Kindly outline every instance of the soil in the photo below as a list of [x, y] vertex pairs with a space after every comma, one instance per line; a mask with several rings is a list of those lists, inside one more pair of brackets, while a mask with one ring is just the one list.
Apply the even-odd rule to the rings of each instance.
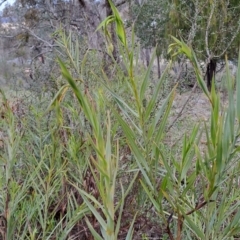
[[183, 106], [188, 99], [188, 102], [186, 106], [183, 111], [181, 118], [188, 118], [194, 122], [205, 121], [209, 120], [211, 108], [208, 98], [203, 94], [205, 93], [196, 93], [186, 92], [188, 93], [180, 94], [176, 94], [173, 104], [173, 110], [174, 114], [172, 115], [177, 115], [180, 113]]

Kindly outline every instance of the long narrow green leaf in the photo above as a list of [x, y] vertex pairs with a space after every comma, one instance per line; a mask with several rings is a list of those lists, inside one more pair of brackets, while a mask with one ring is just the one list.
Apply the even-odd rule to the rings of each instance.
[[80, 48], [78, 38], [76, 41], [75, 51], [75, 55], [73, 56], [75, 56], [76, 70], [79, 75], [80, 73], [80, 61], [79, 57], [80, 59], [80, 54], [79, 50]]
[[72, 88], [79, 102], [81, 107], [82, 107], [85, 112], [86, 116], [91, 123], [92, 124], [94, 125], [94, 122], [92, 114], [90, 110], [90, 108], [89, 103], [85, 100], [87, 99], [83, 98], [81, 91], [78, 88], [75, 82], [71, 76], [69, 72], [62, 61], [59, 58], [58, 61], [62, 71], [62, 75], [65, 77], [69, 84]]
[[152, 66], [156, 56], [156, 52], [154, 49], [152, 56], [148, 67], [142, 82], [140, 89], [140, 101], [142, 102], [145, 96], [145, 93], [149, 83], [150, 74], [152, 69]]
[[147, 170], [147, 173], [150, 170], [148, 165], [144, 157], [141, 152], [141, 151], [135, 142], [137, 136], [135, 134], [125, 121], [123, 120], [119, 114], [115, 113], [115, 115], [118, 120], [120, 124], [121, 125], [126, 137], [127, 137], [127, 140], [134, 154], [143, 167]]
[[144, 183], [144, 182], [140, 180], [141, 184], [143, 188], [147, 194], [152, 203], [155, 208], [158, 214], [160, 211], [160, 205], [155, 199], [151, 192], [150, 192], [148, 188]]
[[197, 61], [196, 57], [194, 52], [192, 51], [194, 62], [193, 67], [194, 65], [194, 70], [196, 75], [198, 84], [202, 90], [209, 100], [211, 103], [211, 98], [207, 87], [203, 77]]
[[[186, 216], [184, 216], [186, 220], [191, 231], [192, 231], [197, 235], [199, 239], [205, 239], [205, 235], [197, 225], [192, 221], [190, 217], [185, 215]], [[184, 211], [183, 208], [182, 211]]]
[[[89, 208], [100, 224], [100, 225], [106, 232], [107, 228], [107, 224], [98, 212], [96, 208], [91, 204], [85, 196], [89, 195], [87, 194], [82, 190], [79, 190], [84, 201]], [[97, 202], [95, 199], [95, 203]], [[100, 203], [97, 204], [100, 205]]]
[[58, 101], [58, 103], [62, 101], [69, 87], [69, 84], [64, 85], [62, 86], [54, 97], [53, 99], [47, 108], [46, 112], [48, 112], [54, 105], [55, 107], [57, 103]]
[[122, 111], [123, 113], [127, 110], [134, 116], [138, 118], [139, 117], [138, 113], [131, 108], [125, 101], [116, 94], [103, 82], [102, 83], [104, 86], [111, 94], [114, 98], [114, 100], [115, 100]]
[[94, 239], [99, 240], [106, 240], [102, 238], [96, 231], [93, 227], [92, 225], [86, 217], [86, 222], [89, 228], [89, 229], [94, 237]]
[[112, 155], [111, 148], [112, 150], [111, 143], [111, 125], [110, 114], [108, 111], [107, 116], [108, 114], [107, 132], [106, 148], [105, 148], [106, 150], [105, 155], [107, 166], [107, 170], [106, 168], [108, 176], [113, 180], [112, 178], [114, 173], [114, 169], [111, 168], [112, 162]]
[[84, 80], [84, 73], [85, 71], [84, 70], [86, 66], [87, 59], [89, 51], [88, 49], [86, 52], [87, 53], [85, 53], [83, 58], [81, 62], [81, 71], [80, 69], [81, 73], [80, 71], [81, 77], [81, 79]]
[[127, 235], [125, 239], [128, 240], [132, 240], [134, 230], [133, 225], [134, 227], [135, 218], [136, 220], [137, 213], [136, 213], [133, 219], [130, 227], [128, 231]]
[[[197, 139], [196, 138], [199, 128], [199, 125], [196, 125], [193, 130], [189, 140], [186, 144], [187, 144], [187, 148], [182, 150], [183, 152], [182, 167], [180, 176], [180, 180], [187, 176], [186, 175], [189, 169], [192, 165], [194, 156], [194, 148], [195, 144], [198, 144], [197, 140], [200, 140], [199, 138]], [[196, 139], [196, 143], [195, 140], [195, 138]]]
[[153, 110], [156, 106], [157, 98], [161, 89], [161, 87], [169, 70], [169, 69], [172, 64], [171, 60], [165, 69], [162, 75], [158, 81], [158, 83], [156, 87], [152, 97], [149, 102], [146, 108], [146, 110], [144, 116], [145, 121], [147, 121], [149, 118]]
[[96, 30], [97, 31], [101, 29], [102, 28], [104, 28], [105, 29], [108, 24], [114, 21], [114, 20], [113, 16], [109, 16], [103, 20], [98, 26]]
[[115, 19], [116, 27], [116, 32], [119, 39], [123, 45], [123, 46], [127, 47], [127, 43], [126, 34], [123, 22], [121, 18], [120, 14], [117, 9], [114, 5], [111, 0], [108, 0], [108, 1], [110, 5]]
[[[117, 222], [115, 229], [115, 239], [118, 239], [118, 234], [120, 229], [120, 225], [122, 220], [122, 216], [124, 204], [124, 198], [125, 200], [124, 194], [124, 190], [122, 184], [120, 184], [121, 186], [122, 197], [120, 207], [119, 214]], [[116, 212], [116, 209], [115, 210]]]
[[166, 127], [167, 121], [169, 116], [173, 101], [175, 96], [176, 87], [176, 85], [170, 94], [169, 98], [169, 102], [168, 102], [166, 110], [162, 118], [162, 122], [161, 120], [158, 130], [156, 132], [155, 142], [158, 143], [162, 139], [165, 127]]
[[[103, 141], [102, 138], [103, 138], [101, 130], [100, 123], [98, 120], [95, 109], [94, 110], [88, 99], [78, 88], [75, 82], [71, 76], [69, 72], [62, 61], [60, 60], [62, 59], [58, 59], [59, 64], [61, 68], [62, 74], [68, 82], [77, 98], [80, 105], [83, 110], [85, 115], [87, 119], [93, 127], [96, 138], [100, 144], [104, 142]], [[103, 146], [98, 146], [102, 149], [105, 147]]]
[[[161, 119], [161, 117], [163, 118], [164, 113], [166, 113], [168, 109], [168, 107], [169, 105], [171, 109], [171, 101], [173, 92], [172, 90], [164, 101], [162, 106], [161, 107], [156, 113], [153, 121], [148, 130], [148, 138], [151, 139], [154, 133], [155, 134], [156, 134], [157, 124], [158, 124], [160, 119]], [[160, 125], [164, 123], [162, 122], [161, 122]], [[160, 127], [157, 128], [160, 129]], [[170, 113], [169, 111], [168, 113]]]
[[210, 101], [211, 103], [211, 98], [205, 82], [203, 79], [201, 71], [198, 64], [196, 56], [193, 50], [187, 44], [182, 41], [180, 41], [176, 38], [172, 36], [170, 37], [174, 40], [175, 44], [170, 45], [169, 48], [168, 52], [170, 53], [174, 48], [178, 48], [178, 52], [173, 55], [177, 55], [181, 53], [186, 55], [187, 57], [191, 62], [194, 68], [194, 69], [197, 79], [198, 84]]
[[236, 111], [239, 124], [240, 124], [240, 48], [239, 50], [238, 65], [237, 73], [236, 82]]
[[234, 81], [230, 73], [227, 57], [226, 58], [226, 65], [227, 73], [228, 97], [229, 101], [228, 102], [228, 108], [227, 113], [229, 118], [228, 122], [229, 134], [229, 141], [232, 143], [234, 139], [235, 132], [234, 127], [235, 129], [235, 112], [234, 95]]
[[217, 167], [217, 171], [220, 175], [222, 172], [223, 164], [224, 164], [223, 162], [224, 158], [223, 160], [223, 156], [222, 135], [223, 135], [222, 130], [222, 117], [220, 123], [219, 121], [219, 126], [217, 138], [217, 144], [216, 148], [217, 146], [216, 152], [217, 154], [216, 159]]
[[168, 163], [168, 162], [165, 156], [159, 148], [160, 147], [156, 146], [158, 149], [161, 156], [161, 159], [165, 168], [166, 168], [167, 173], [170, 177], [172, 182], [175, 182], [176, 179], [174, 178], [172, 169]]
[[148, 165], [146, 160], [142, 154], [141, 151], [141, 149], [136, 145], [135, 140], [135, 135], [134, 133], [125, 121], [120, 117], [118, 113], [115, 112], [115, 116], [118, 120], [120, 124], [121, 125], [128, 142], [129, 146], [132, 151], [134, 155], [138, 165], [145, 179], [145, 180], [152, 189], [153, 187], [149, 178], [147, 174], [150, 170], [149, 165]]
[[[136, 183], [137, 178], [139, 175], [139, 171], [138, 169], [131, 181], [130, 184], [129, 183], [127, 189], [124, 194], [124, 200], [126, 197], [129, 193], [132, 188], [134, 183]], [[115, 211], [117, 211], [120, 206], [121, 206], [122, 202], [119, 202], [115, 208]]]
[[220, 126], [219, 127], [220, 107], [220, 99], [218, 95], [216, 93], [214, 85], [214, 80], [213, 83], [211, 90], [211, 97], [213, 105], [212, 104], [211, 117], [211, 132], [210, 130], [211, 136], [211, 141], [213, 145], [214, 148], [216, 145], [218, 130]]

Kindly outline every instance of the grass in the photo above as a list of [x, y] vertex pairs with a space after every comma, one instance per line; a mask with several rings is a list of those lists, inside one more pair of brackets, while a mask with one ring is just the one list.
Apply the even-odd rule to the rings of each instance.
[[[90, 52], [80, 60], [76, 50], [80, 46], [77, 42], [73, 44], [71, 37], [62, 32], [58, 41], [62, 51], [66, 53], [63, 58], [58, 60], [61, 85], [53, 98], [44, 96], [33, 101], [21, 101], [19, 106], [9, 102], [9, 97], [2, 91], [2, 110], [0, 128], [3, 142], [0, 152], [0, 219], [0, 238], [5, 240], [12, 239], [100, 239], [108, 240], [123, 239], [218, 239], [237, 239], [240, 233], [239, 210], [239, 194], [238, 179], [240, 167], [239, 162], [239, 144], [238, 146], [240, 115], [240, 60], [238, 71], [235, 103], [230, 74], [226, 73], [228, 81], [228, 108], [222, 109], [220, 105], [220, 97], [215, 91], [214, 83], [211, 92], [207, 90], [201, 71], [193, 50], [184, 43], [175, 38], [169, 48], [170, 55], [184, 54], [193, 65], [198, 83], [208, 100], [211, 110], [210, 123], [199, 123], [188, 129], [186, 133], [172, 149], [166, 141], [171, 133], [166, 132], [176, 90], [175, 86], [162, 102], [162, 88], [167, 77], [171, 62], [151, 92], [151, 65], [144, 71], [137, 71], [135, 64], [136, 49], [128, 45], [123, 24], [116, 8], [112, 5], [113, 15], [110, 20], [116, 23], [116, 29], [119, 40], [119, 52], [123, 56], [124, 70], [116, 62], [116, 73], [111, 80], [98, 68], [89, 67], [87, 59], [92, 57]], [[100, 25], [108, 31], [109, 18]], [[206, 139], [206, 147], [202, 150], [201, 140], [204, 135]], [[187, 130], [184, 122], [177, 127]]]

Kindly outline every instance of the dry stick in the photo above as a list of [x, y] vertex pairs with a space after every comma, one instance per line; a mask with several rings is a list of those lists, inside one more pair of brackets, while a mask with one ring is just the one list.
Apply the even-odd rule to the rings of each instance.
[[173, 234], [172, 234], [168, 223], [167, 228], [167, 234], [169, 235], [169, 239], [172, 240], [174, 240]]
[[8, 0], [2, 0], [2, 3], [1, 1], [0, 6], [5, 2]]
[[177, 240], [181, 240], [182, 239], [181, 237], [182, 233], [181, 235], [182, 231], [184, 218], [180, 213], [178, 216], [177, 232]]
[[195, 90], [197, 86], [197, 82], [195, 82], [194, 87], [193, 87], [189, 96], [182, 107], [180, 111], [169, 127], [168, 126], [167, 132], [172, 128], [175, 123], [181, 116], [183, 112], [183, 111], [188, 103], [190, 99], [194, 93]]
[[[178, 214], [177, 232], [177, 238], [175, 239], [180, 240], [181, 240], [181, 236], [183, 225], [184, 217], [180, 214]], [[168, 235], [169, 235], [170, 240], [174, 240], [174, 238], [169, 225], [172, 219], [173, 213], [169, 216], [167, 223], [167, 226], [166, 230]]]
[[40, 41], [44, 43], [49, 47], [53, 47], [57, 45], [54, 45], [45, 40], [36, 34], [35, 35], [34, 31], [22, 24], [21, 23], [20, 27], [27, 31], [28, 31], [28, 33]]
[[173, 213], [172, 212], [167, 221], [167, 226], [166, 230], [168, 235], [169, 235], [170, 240], [174, 240], [174, 238], [169, 225], [170, 225], [170, 223], [172, 220]]
[[4, 215], [0, 215], [0, 237], [2, 236], [2, 238], [0, 238], [0, 239], [5, 239], [6, 239], [7, 225], [7, 221], [5, 216]]
[[32, 64], [35, 59], [42, 55], [46, 53], [54, 51], [51, 49], [49, 50], [47, 50], [42, 52], [38, 54], [30, 60], [30, 66]]
[[[178, 222], [177, 227], [178, 228], [177, 233], [177, 240], [181, 240], [181, 234], [183, 225], [184, 217], [184, 216], [179, 214], [178, 218]], [[210, 202], [214, 202], [214, 200], [209, 200], [211, 201], [204, 201], [200, 203], [193, 209], [186, 213], [186, 215], [191, 215], [191, 214], [205, 206], [206, 204]], [[173, 212], [169, 217], [167, 221], [167, 226], [166, 231], [169, 236], [170, 240], [174, 240], [174, 238], [169, 225], [172, 220]]]
[[198, 204], [195, 208], [190, 211], [185, 214], [188, 215], [189, 215], [200, 209], [206, 205], [206, 204], [210, 202], [214, 202], [214, 200], [210, 200], [208, 201], [204, 201]]

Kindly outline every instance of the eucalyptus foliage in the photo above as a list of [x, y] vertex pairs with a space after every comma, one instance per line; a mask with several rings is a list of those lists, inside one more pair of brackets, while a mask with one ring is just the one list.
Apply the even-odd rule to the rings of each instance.
[[[208, 0], [190, 0], [180, 1], [174, 0], [170, 1], [160, 0], [155, 0], [153, 1], [144, 1], [142, 5], [138, 4], [134, 5], [133, 10], [133, 18], [136, 23], [136, 33], [145, 46], [151, 47], [155, 38], [159, 41], [156, 41], [161, 44], [166, 41], [166, 37], [170, 34], [178, 38], [182, 38], [193, 46], [199, 59], [204, 60], [208, 58], [216, 59], [220, 58], [224, 59], [224, 54], [227, 53], [230, 59], [231, 58], [237, 59], [238, 52], [236, 50], [239, 44], [240, 30], [240, 24], [238, 16], [240, 13], [240, 2], [235, 0], [226, 1]], [[156, 29], [154, 33], [151, 25], [154, 20], [156, 23]]]
[[169, 16], [169, 12], [171, 5], [169, 1], [161, 0], [153, 0], [151, 1], [147, 1], [140, 5], [133, 5], [132, 9], [135, 26], [135, 34], [139, 37], [142, 47], [148, 48], [149, 47], [155, 47], [157, 43], [163, 52], [166, 47], [168, 37], [167, 26], [170, 20]]

